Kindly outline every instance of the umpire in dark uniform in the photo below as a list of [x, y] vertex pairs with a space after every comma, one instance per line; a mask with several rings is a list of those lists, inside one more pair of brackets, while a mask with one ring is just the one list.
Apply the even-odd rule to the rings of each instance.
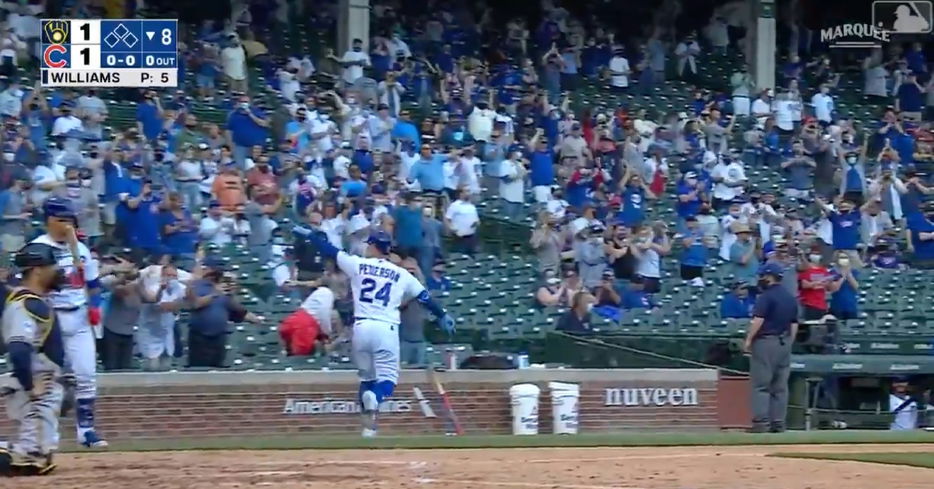
[[783, 269], [778, 264], [767, 263], [759, 269], [759, 285], [761, 292], [756, 301], [744, 348], [750, 355], [750, 364], [752, 420], [752, 432], [781, 432], [785, 430], [792, 345], [798, 329], [798, 308], [796, 298], [781, 284]]

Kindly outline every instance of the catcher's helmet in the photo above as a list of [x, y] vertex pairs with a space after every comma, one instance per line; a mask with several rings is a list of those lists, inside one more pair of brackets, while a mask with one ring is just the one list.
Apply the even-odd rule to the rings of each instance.
[[37, 267], [57, 265], [57, 260], [55, 254], [55, 249], [50, 245], [42, 243], [29, 243], [23, 247], [15, 254], [14, 263], [21, 270]]
[[62, 218], [70, 218], [75, 219], [76, 215], [69, 200], [59, 197], [50, 197], [43, 203], [43, 213], [46, 219], [51, 217]]
[[388, 233], [381, 231], [376, 231], [371, 233], [368, 239], [367, 243], [376, 247], [382, 254], [388, 254], [392, 244], [392, 240]]

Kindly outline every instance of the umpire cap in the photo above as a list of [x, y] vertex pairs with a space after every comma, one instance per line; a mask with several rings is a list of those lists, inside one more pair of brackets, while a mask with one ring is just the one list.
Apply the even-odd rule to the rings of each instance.
[[14, 264], [22, 270], [38, 267], [57, 265], [57, 260], [55, 254], [55, 249], [50, 245], [42, 243], [29, 243], [19, 250], [15, 255], [14, 260]]
[[62, 218], [67, 218], [76, 219], [76, 214], [69, 200], [59, 197], [50, 197], [43, 203], [43, 213], [46, 219], [51, 217]]
[[763, 276], [770, 275], [780, 280], [783, 276], [784, 270], [781, 265], [774, 263], [766, 263], [759, 268], [758, 273], [759, 276]]
[[390, 252], [392, 241], [391, 237], [385, 232], [380, 230], [371, 233], [367, 241], [367, 243], [376, 247], [381, 253], [386, 254]]

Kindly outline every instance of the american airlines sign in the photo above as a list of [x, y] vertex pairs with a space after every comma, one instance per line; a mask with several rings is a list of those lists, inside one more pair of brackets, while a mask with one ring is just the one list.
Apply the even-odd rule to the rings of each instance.
[[605, 389], [605, 406], [639, 407], [684, 406], [698, 406], [698, 392], [696, 388], [671, 388], [645, 387], [643, 388], [611, 388]]

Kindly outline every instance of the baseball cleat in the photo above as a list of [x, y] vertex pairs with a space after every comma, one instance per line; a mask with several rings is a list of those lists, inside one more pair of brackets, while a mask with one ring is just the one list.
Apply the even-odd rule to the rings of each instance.
[[4, 477], [12, 475], [12, 458], [11, 454], [7, 451], [5, 447], [0, 447], [0, 477]]
[[34, 455], [13, 455], [12, 457], [8, 475], [16, 477], [24, 477], [48, 475], [55, 470], [56, 466], [52, 461], [51, 454], [44, 456], [36, 454]]
[[86, 432], [85, 433], [83, 439], [80, 444], [87, 448], [95, 448], [99, 449], [106, 448], [109, 446], [108, 442], [102, 439], [97, 435], [95, 431], [91, 430]]
[[375, 429], [363, 428], [361, 434], [363, 438], [372, 438], [376, 437], [378, 433]]

